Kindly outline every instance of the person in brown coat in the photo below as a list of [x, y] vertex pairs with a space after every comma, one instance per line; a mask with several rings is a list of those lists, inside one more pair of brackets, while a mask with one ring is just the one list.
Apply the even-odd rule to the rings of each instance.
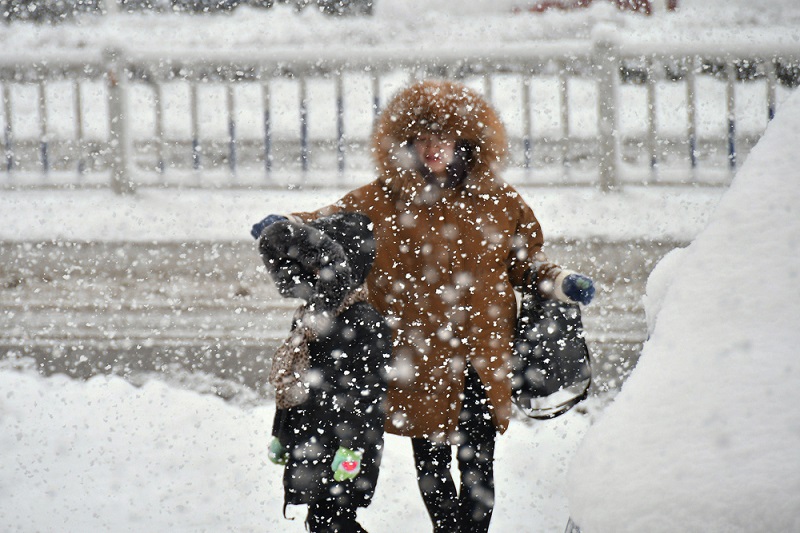
[[[421, 492], [436, 532], [488, 531], [494, 500], [493, 463], [495, 436], [507, 429], [511, 413], [510, 359], [517, 309], [514, 288], [535, 283], [542, 294], [565, 301], [588, 304], [595, 292], [591, 279], [549, 262], [542, 250], [544, 241], [540, 224], [520, 194], [496, 175], [506, 155], [506, 132], [495, 111], [481, 95], [461, 84], [450, 81], [429, 80], [413, 84], [394, 97], [380, 115], [372, 140], [379, 171], [378, 179], [351, 192], [332, 205], [315, 212], [289, 215], [307, 220], [341, 211], [361, 212], [373, 220], [377, 259], [367, 280], [370, 303], [386, 317], [393, 330], [392, 366], [388, 392], [386, 432], [411, 437]], [[456, 445], [461, 481], [457, 491], [450, 474], [451, 445]], [[254, 227], [256, 237], [262, 226], [279, 217], [272, 215]]]

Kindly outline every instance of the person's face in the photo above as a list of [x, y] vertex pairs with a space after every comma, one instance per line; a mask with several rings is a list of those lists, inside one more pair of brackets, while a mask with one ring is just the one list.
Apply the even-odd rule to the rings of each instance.
[[413, 145], [420, 162], [421, 162], [434, 174], [445, 174], [448, 165], [454, 161], [456, 141], [429, 134], [422, 134], [414, 139]]

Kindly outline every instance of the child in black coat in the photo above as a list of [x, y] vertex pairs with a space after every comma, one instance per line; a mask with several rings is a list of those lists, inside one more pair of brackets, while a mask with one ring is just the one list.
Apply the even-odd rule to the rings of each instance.
[[357, 508], [369, 505], [376, 486], [383, 443], [386, 389], [386, 371], [391, 351], [391, 332], [385, 320], [366, 300], [365, 280], [374, 260], [375, 246], [369, 218], [357, 213], [341, 213], [306, 223], [282, 218], [259, 231], [259, 248], [264, 262], [282, 296], [306, 300], [295, 315], [290, 336], [275, 354], [269, 380], [276, 388], [276, 409], [269, 454], [271, 462], [284, 465], [284, 504], [308, 504], [307, 524], [311, 532], [364, 532], [356, 519]]

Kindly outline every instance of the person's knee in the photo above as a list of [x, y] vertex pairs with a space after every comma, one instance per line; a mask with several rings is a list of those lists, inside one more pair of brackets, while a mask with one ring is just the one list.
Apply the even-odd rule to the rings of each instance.
[[481, 504], [486, 507], [493, 507], [494, 503], [494, 492], [493, 487], [489, 484], [481, 482], [484, 480], [475, 480], [477, 481], [467, 486], [468, 497], [476, 503]]
[[485, 471], [489, 471], [493, 468], [494, 454], [493, 446], [489, 444], [469, 444], [471, 445], [460, 446], [458, 450], [458, 459], [463, 468], [478, 468]]

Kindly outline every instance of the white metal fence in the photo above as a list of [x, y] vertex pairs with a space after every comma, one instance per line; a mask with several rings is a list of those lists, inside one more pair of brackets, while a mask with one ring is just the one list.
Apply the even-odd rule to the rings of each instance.
[[102, 53], [66, 53], [48, 57], [0, 57], [4, 164], [0, 170], [2, 188], [102, 185], [123, 193], [142, 186], [227, 187], [343, 186], [365, 181], [373, 173], [368, 143], [374, 118], [392, 93], [417, 77], [457, 78], [483, 92], [499, 109], [511, 138], [510, 182], [525, 185], [583, 184], [608, 190], [633, 183], [724, 185], [760, 136], [784, 95], [800, 82], [800, 45], [779, 42], [739, 45], [644, 43], [601, 37], [591, 41], [566, 41], [469, 49], [414, 51], [385, 48], [307, 50], [283, 49], [223, 53], [174, 50], [157, 55], [133, 50], [109, 50]]

